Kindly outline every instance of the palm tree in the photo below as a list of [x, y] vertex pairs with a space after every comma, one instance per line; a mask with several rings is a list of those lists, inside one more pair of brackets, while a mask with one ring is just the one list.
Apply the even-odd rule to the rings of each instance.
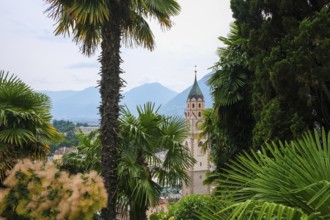
[[94, 170], [100, 173], [101, 169], [100, 161], [101, 163], [101, 156], [100, 152], [101, 148], [101, 143], [99, 137], [99, 130], [94, 130], [88, 134], [84, 134], [80, 129], [79, 132], [75, 135], [78, 141], [77, 149], [68, 153], [63, 156], [62, 161], [61, 169], [65, 169], [71, 173], [79, 173], [79, 172], [83, 173], [88, 172]]
[[1, 184], [6, 175], [6, 171], [12, 168], [18, 159], [25, 158], [41, 159], [46, 157], [50, 150], [49, 144], [53, 141], [59, 140], [61, 136], [52, 125], [50, 122], [51, 118], [50, 110], [51, 104], [49, 98], [44, 94], [35, 92], [28, 86], [14, 75], [0, 71], [0, 182]]
[[184, 181], [187, 185], [189, 182], [189, 177], [186, 172], [195, 162], [190, 152], [182, 143], [187, 134], [187, 126], [183, 118], [175, 117], [168, 117], [158, 114], [158, 109], [155, 109], [154, 104], [148, 103], [137, 108], [138, 112], [138, 116], [132, 115], [127, 109], [123, 110], [123, 114], [121, 118], [121, 131], [122, 144], [121, 161], [119, 167], [119, 174], [122, 192], [120, 200], [124, 210], [130, 207], [130, 219], [135, 220], [142, 220], [146, 219], [146, 211], [148, 207], [156, 205], [159, 201], [161, 188], [165, 186], [175, 187], [180, 181]]
[[130, 46], [141, 45], [151, 50], [154, 45], [154, 38], [151, 30], [145, 18], [155, 18], [163, 28], [170, 28], [172, 24], [170, 17], [179, 14], [180, 7], [176, 0], [159, 1], [149, 0], [126, 0], [122, 1], [108, 0], [100, 0], [96, 1], [92, 0], [81, 1], [75, 0], [71, 1], [63, 0], [44, 0], [51, 5], [48, 9], [49, 16], [55, 19], [57, 26], [55, 32], [56, 35], [65, 34], [73, 34], [73, 41], [81, 46], [82, 53], [89, 55], [93, 53], [99, 44], [101, 44], [101, 54], [99, 60], [101, 64], [101, 79], [99, 83], [102, 102], [100, 108], [101, 122], [100, 135], [102, 146], [101, 162], [102, 170], [102, 175], [105, 180], [105, 186], [107, 190], [109, 199], [107, 209], [103, 210], [102, 215], [104, 219], [116, 219], [116, 201], [117, 179], [117, 170], [119, 158], [118, 147], [119, 149], [119, 112], [120, 90], [123, 84], [123, 80], [119, 77], [122, 72], [120, 68], [121, 59], [120, 50], [122, 43]]
[[[223, 167], [226, 162], [244, 149], [248, 149], [252, 144], [252, 130], [255, 123], [252, 113], [251, 102], [251, 90], [252, 86], [251, 79], [254, 75], [247, 68], [246, 54], [243, 53], [243, 48], [247, 41], [241, 36], [237, 24], [232, 23], [230, 32], [227, 37], [219, 37], [219, 39], [226, 46], [218, 48], [219, 61], [214, 66], [214, 72], [208, 81], [214, 102], [213, 107], [213, 117], [209, 111], [209, 116], [216, 120], [205, 120], [204, 123], [207, 127], [214, 127], [214, 131], [206, 132], [209, 138], [218, 145], [214, 149], [222, 160], [220, 161], [213, 161], [218, 165], [217, 170]], [[208, 121], [211, 124], [207, 125]]]
[[230, 163], [228, 169], [224, 170], [220, 177], [218, 188], [219, 198], [228, 207], [221, 209], [213, 207], [203, 213], [201, 219], [206, 219], [210, 220], [215, 219], [266, 219], [329, 219], [330, 217], [330, 153], [330, 132], [326, 133], [323, 129], [321, 134], [315, 130], [314, 135], [309, 132], [304, 134], [302, 138], [296, 141], [290, 143], [268, 144], [258, 152], [244, 153]]

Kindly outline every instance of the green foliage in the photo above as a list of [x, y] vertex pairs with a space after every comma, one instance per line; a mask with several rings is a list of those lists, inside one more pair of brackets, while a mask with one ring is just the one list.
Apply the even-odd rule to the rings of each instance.
[[244, 42], [244, 38], [241, 37], [238, 33], [238, 27], [232, 23], [230, 32], [227, 37], [219, 37], [219, 40], [224, 43], [225, 47], [218, 48], [219, 61], [215, 64], [214, 68], [215, 72], [210, 78], [208, 82], [211, 87], [211, 93], [214, 98], [215, 106], [217, 108], [224, 106], [229, 106], [234, 104], [243, 99], [248, 95], [243, 93], [246, 91], [242, 88], [247, 87], [249, 71], [246, 67], [246, 57], [243, 52], [242, 46]]
[[323, 129], [321, 134], [314, 129], [314, 134], [309, 132], [304, 134], [302, 138], [289, 143], [267, 144], [257, 152], [245, 153], [239, 156], [229, 164], [228, 169], [223, 170], [220, 176], [217, 194], [219, 199], [228, 203], [226, 208], [214, 208], [203, 212], [201, 219], [206, 219], [210, 220], [215, 219], [330, 219], [330, 177], [329, 173], [330, 165], [330, 132], [326, 133]]
[[162, 211], [154, 213], [153, 213], [149, 216], [149, 220], [166, 220], [167, 218], [166, 213]]
[[63, 132], [67, 132], [74, 131], [76, 127], [74, 123], [70, 121], [60, 120], [53, 120], [53, 126], [59, 131], [65, 133]]
[[210, 149], [210, 159], [216, 166], [219, 169], [224, 166], [225, 163], [229, 160], [230, 156], [233, 152], [228, 140], [225, 135], [223, 130], [219, 128], [219, 121], [217, 112], [215, 112], [214, 108], [210, 108], [212, 109], [206, 109], [203, 113], [203, 121], [201, 126], [202, 132], [203, 130], [202, 135], [206, 136], [208, 137], [206, 141], [203, 146], [203, 150], [206, 150], [206, 148]]
[[29, 86], [13, 75], [5, 74], [5, 71], [0, 71], [0, 184], [5, 177], [6, 170], [10, 170], [15, 164], [17, 159], [29, 157], [37, 159], [45, 158], [49, 151], [49, 145], [54, 141], [60, 140], [61, 136], [50, 123], [51, 118], [50, 109], [51, 104], [49, 99], [46, 95], [33, 91]]
[[92, 219], [93, 215], [101, 208], [106, 206], [107, 200], [107, 196], [102, 179], [95, 171], [87, 174], [70, 175], [66, 172], [60, 171], [56, 168], [54, 164], [50, 163], [37, 162], [33, 163], [29, 160], [19, 161], [10, 172], [3, 184], [7, 187], [0, 191], [0, 216], [12, 219]]
[[112, 219], [116, 219], [117, 189], [117, 174], [119, 158], [119, 106], [121, 88], [125, 82], [119, 77], [122, 72], [120, 65], [122, 61], [120, 53], [120, 49], [123, 43], [129, 46], [142, 46], [152, 50], [155, 44], [153, 34], [148, 23], [149, 18], [154, 18], [163, 29], [172, 27], [171, 17], [178, 14], [180, 10], [180, 6], [176, 0], [161, 1], [147, 0], [134, 1], [128, 0], [124, 1], [92, 0], [83, 1], [51, 0], [45, 0], [49, 5], [47, 11], [51, 17], [55, 20], [56, 24], [55, 34], [60, 36], [60, 34], [73, 36], [73, 41], [80, 46], [82, 53], [89, 55], [93, 54], [98, 46], [101, 45], [101, 52], [99, 60], [101, 64], [101, 78], [99, 82], [101, 98], [100, 113], [101, 118], [100, 135], [102, 146], [102, 174], [105, 178], [107, 190], [110, 200], [107, 207], [102, 213], [103, 218]]
[[[132, 115], [127, 109], [123, 109], [121, 118], [121, 131], [122, 147], [121, 158], [119, 166], [119, 178], [121, 192], [120, 201], [124, 210], [130, 207], [130, 219], [136, 219], [138, 220], [146, 218], [145, 214], [147, 207], [156, 205], [159, 202], [161, 187], [168, 186], [174, 187], [182, 181], [189, 183], [189, 177], [185, 171], [196, 163], [188, 149], [182, 144], [187, 134], [187, 126], [183, 118], [173, 117], [169, 117], [159, 114], [155, 108], [154, 104], [147, 103], [138, 107], [138, 116]], [[163, 154], [163, 159], [158, 155]]]
[[68, 147], [75, 146], [79, 143], [75, 134], [77, 130], [76, 126], [73, 122], [69, 121], [61, 120], [53, 120], [53, 125], [57, 130], [63, 134], [64, 138], [64, 140], [63, 141], [59, 143], [55, 143], [51, 145], [51, 151], [54, 152], [61, 147]]
[[[126, 213], [129, 205], [131, 218], [141, 220], [145, 217], [147, 207], [157, 205], [160, 197], [161, 188], [165, 186], [175, 187], [182, 181], [189, 182], [189, 176], [184, 172], [196, 162], [189, 151], [182, 143], [187, 134], [187, 127], [184, 119], [176, 117], [169, 117], [159, 114], [153, 103], [148, 103], [143, 106], [138, 107], [138, 116], [132, 115], [127, 109], [123, 109], [120, 119], [121, 131], [121, 149], [119, 169], [119, 186], [118, 190], [119, 194], [119, 202], [124, 213]], [[101, 173], [100, 164], [101, 146], [99, 136], [99, 131], [94, 131], [87, 135], [80, 133], [77, 136], [79, 143], [76, 151], [71, 152], [63, 156], [63, 162], [62, 169], [70, 171], [70, 173], [87, 172], [91, 170], [95, 170]], [[159, 158], [160, 153], [164, 153], [164, 159]]]
[[87, 123], [79, 123], [79, 121], [76, 125], [76, 127], [87, 127], [90, 125]]
[[251, 105], [256, 123], [253, 133], [253, 146], [258, 147], [268, 140], [290, 140], [300, 137], [303, 132], [309, 129], [320, 127], [330, 128], [329, 112], [330, 100], [330, 94], [329, 61], [329, 53], [330, 45], [329, 41], [330, 33], [329, 29], [330, 25], [329, 4], [325, 1], [306, 1], [302, 0], [292, 1], [287, 0], [279, 1], [258, 1], [232, 0], [231, 6], [239, 34], [244, 40], [242, 54], [246, 55], [247, 66], [254, 75], [253, 81]]
[[[55, 35], [62, 35], [72, 34], [74, 43], [81, 45], [81, 49], [84, 54], [91, 55], [101, 42], [102, 34], [100, 30], [108, 24], [118, 20], [122, 34], [123, 43], [129, 46], [141, 45], [146, 48], [153, 49], [154, 43], [154, 37], [146, 18], [151, 17], [158, 21], [161, 27], [166, 28], [172, 27], [172, 23], [170, 17], [178, 14], [180, 10], [179, 4], [174, 0], [163, 2], [149, 0], [137, 1], [127, 1], [124, 3], [112, 3], [105, 0], [95, 1], [87, 1], [76, 3], [76, 2], [60, 0], [44, 0], [50, 5], [48, 9], [49, 14], [56, 22]], [[119, 15], [117, 10], [121, 11]]]
[[189, 196], [185, 196], [176, 203], [173, 203], [169, 205], [168, 209], [168, 213], [166, 213], [166, 219], [185, 220], [199, 220], [199, 213], [203, 210], [219, 205], [217, 200], [210, 196], [206, 195], [187, 195]]
[[215, 72], [211, 76], [208, 82], [211, 88], [211, 94], [214, 101], [213, 110], [206, 111], [204, 115], [205, 119], [203, 125], [204, 135], [207, 135], [209, 140], [207, 144], [211, 149], [213, 157], [213, 162], [217, 165], [217, 169], [223, 167], [226, 162], [239, 152], [252, 146], [252, 130], [255, 123], [253, 118], [251, 104], [251, 94], [253, 74], [249, 70], [247, 66], [247, 59], [244, 50], [244, 44], [246, 40], [239, 34], [239, 30], [237, 24], [232, 24], [230, 34], [226, 37], [220, 37], [219, 39], [226, 46], [218, 49], [219, 60], [214, 67]]
[[89, 172], [93, 170], [99, 173], [101, 170], [100, 164], [101, 160], [101, 145], [99, 137], [99, 132], [100, 131], [96, 130], [89, 133], [90, 134], [85, 134], [80, 131], [75, 135], [78, 141], [78, 145], [76, 150], [70, 152], [62, 156], [62, 160], [61, 169], [67, 170], [71, 173], [80, 173], [78, 172], [84, 173]]

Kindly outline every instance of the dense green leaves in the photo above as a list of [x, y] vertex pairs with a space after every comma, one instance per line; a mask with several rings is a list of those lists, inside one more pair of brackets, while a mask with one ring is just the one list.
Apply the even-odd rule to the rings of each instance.
[[100, 131], [96, 130], [89, 133], [90, 134], [85, 134], [80, 131], [74, 136], [78, 139], [78, 144], [76, 149], [64, 155], [62, 159], [62, 163], [61, 168], [70, 171], [70, 173], [80, 173], [78, 172], [85, 173], [91, 171], [95, 171], [100, 172], [101, 170], [100, 164], [101, 158], [101, 153], [100, 155], [101, 147], [101, 143], [99, 137], [99, 132]]
[[[330, 179], [329, 171], [330, 167], [330, 132], [326, 133], [323, 129], [321, 134], [315, 130], [314, 134], [310, 133], [305, 133], [301, 139], [289, 143], [267, 144], [258, 152], [245, 153], [239, 156], [229, 164], [227, 169], [222, 172], [220, 176], [217, 194], [220, 200], [232, 201], [232, 204], [223, 209], [214, 209], [205, 213], [205, 216], [212, 216], [212, 218], [204, 217], [206, 219], [302, 219], [328, 219], [330, 216]], [[231, 214], [225, 218], [222, 215], [227, 215], [229, 210]]]
[[173, 203], [169, 205], [168, 209], [168, 213], [166, 214], [167, 218], [166, 219], [185, 220], [199, 220], [199, 213], [203, 210], [209, 209], [211, 207], [219, 207], [217, 208], [223, 207], [223, 204], [221, 204], [214, 198], [208, 195], [188, 195], [179, 200], [177, 203]]
[[58, 131], [63, 135], [64, 139], [60, 142], [51, 144], [51, 152], [53, 153], [58, 149], [61, 147], [69, 147], [76, 146], [78, 143], [78, 141], [75, 135], [76, 130], [77, 132], [77, 127], [79, 127], [79, 122], [76, 126], [73, 122], [65, 120], [53, 120], [52, 124], [56, 129]]
[[192, 166], [196, 162], [188, 150], [182, 143], [187, 134], [187, 127], [184, 119], [176, 117], [167, 117], [159, 114], [153, 103], [147, 103], [137, 108], [138, 112], [138, 116], [133, 115], [126, 109], [123, 110], [121, 120], [121, 140], [122, 138], [121, 157], [119, 167], [120, 187], [122, 191], [120, 202], [124, 210], [130, 207], [130, 219], [146, 219], [145, 213], [148, 207], [158, 204], [161, 188], [166, 186], [173, 187], [177, 186], [182, 181], [189, 183], [189, 177], [185, 171]]
[[35, 92], [28, 86], [18, 78], [3, 71], [0, 71], [0, 182], [2, 182], [6, 171], [12, 168], [18, 158], [31, 157], [35, 159], [45, 158], [49, 151], [49, 146], [51, 142], [60, 139], [60, 135], [50, 123], [51, 118], [50, 109], [51, 104], [49, 98], [44, 94]]
[[256, 1], [232, 0], [231, 5], [238, 29], [238, 33], [245, 41], [243, 45], [243, 53], [246, 57], [249, 70], [254, 73], [252, 93], [252, 106], [256, 125], [253, 131], [253, 145], [257, 147], [269, 140], [291, 140], [298, 137], [306, 130], [317, 127], [330, 128], [329, 119], [329, 90], [330, 86], [329, 69], [329, 52], [330, 47], [329, 40], [330, 35], [329, 28], [330, 23], [329, 14], [329, 3], [325, 1], [306, 1], [302, 0], [292, 1], [287, 0], [277, 1]]
[[[140, 220], [146, 218], [146, 211], [148, 207], [157, 205], [159, 201], [162, 187], [177, 187], [182, 181], [189, 183], [189, 177], [186, 172], [195, 162], [190, 152], [182, 143], [187, 134], [187, 127], [184, 119], [176, 117], [169, 117], [159, 114], [153, 103], [147, 103], [142, 106], [138, 106], [138, 116], [132, 115], [126, 108], [122, 109], [122, 114], [120, 118], [121, 132], [121, 147], [119, 169], [119, 189], [118, 187], [119, 198], [118, 202], [123, 213], [127, 213], [128, 207], [130, 211], [130, 218]], [[94, 131], [89, 134], [78, 133], [77, 136], [79, 143], [76, 150], [64, 155], [62, 169], [68, 170], [72, 173], [76, 173], [80, 172], [84, 173], [94, 170], [101, 172], [100, 165], [100, 160], [101, 146], [99, 136], [99, 131]]]
[[167, 1], [153, 0], [138, 0], [140, 1], [131, 0], [123, 2], [111, 2], [103, 0], [97, 1], [90, 0], [88, 1], [44, 0], [50, 5], [46, 12], [56, 21], [57, 26], [55, 30], [55, 35], [72, 35], [74, 43], [81, 45], [81, 49], [83, 53], [90, 55], [94, 53], [97, 47], [102, 42], [102, 35], [101, 30], [110, 20], [118, 20], [118, 24], [122, 32], [123, 39], [123, 43], [128, 46], [141, 45], [149, 49], [153, 49], [154, 45], [154, 37], [146, 19], [152, 18], [158, 21], [162, 28], [169, 28], [173, 26], [170, 17], [178, 14], [180, 10], [179, 4], [174, 0]]
[[208, 135], [208, 146], [212, 149], [213, 161], [219, 170], [231, 158], [237, 153], [252, 146], [252, 131], [254, 124], [252, 113], [251, 103], [252, 97], [251, 93], [253, 76], [252, 72], [248, 70], [247, 63], [247, 58], [244, 49], [244, 44], [246, 41], [243, 37], [239, 35], [239, 30], [237, 24], [231, 24], [231, 31], [228, 36], [219, 38], [226, 46], [218, 49], [219, 60], [214, 67], [215, 72], [211, 76], [208, 82], [211, 88], [211, 94], [214, 101], [213, 110], [206, 111], [204, 115], [205, 119], [203, 125], [204, 135]]
[[121, 61], [120, 50], [122, 43], [131, 46], [142, 46], [149, 49], [153, 49], [155, 43], [153, 34], [148, 24], [147, 19], [152, 18], [156, 20], [162, 28], [168, 28], [172, 27], [171, 16], [179, 14], [180, 7], [176, 0], [133, 0], [113, 1], [75, 0], [71, 1], [65, 0], [45, 0], [49, 5], [47, 12], [56, 22], [56, 27], [55, 34], [72, 34], [74, 42], [80, 45], [81, 51], [85, 54], [90, 55], [94, 53], [98, 45], [101, 44], [101, 52], [99, 60], [101, 64], [101, 72], [100, 88], [101, 100], [100, 111], [101, 119], [100, 136], [102, 147], [102, 151], [101, 155], [102, 161], [101, 165], [103, 170], [102, 174], [105, 180], [105, 185], [110, 198], [107, 208], [102, 211], [102, 215], [104, 219], [115, 219], [117, 214], [116, 211], [116, 201], [119, 153], [119, 106], [121, 88], [125, 82], [119, 77], [122, 72], [120, 65]]

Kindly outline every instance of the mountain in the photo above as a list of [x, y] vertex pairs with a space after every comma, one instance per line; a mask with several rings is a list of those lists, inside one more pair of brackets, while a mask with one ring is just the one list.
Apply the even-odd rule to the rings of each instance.
[[[100, 97], [98, 89], [93, 87], [89, 87], [81, 91], [39, 91], [51, 97], [52, 103], [52, 112], [53, 118], [58, 120], [61, 119], [78, 122], [99, 123], [99, 117], [98, 108], [100, 104]], [[186, 102], [191, 86], [180, 93], [171, 90], [158, 83], [147, 83], [123, 93], [123, 98], [120, 104], [128, 107], [133, 114], [137, 114], [136, 106], [141, 105], [149, 101], [154, 102], [158, 108], [161, 104], [160, 113], [168, 115], [174, 115], [183, 116]], [[206, 109], [212, 106], [212, 100], [210, 94], [210, 90], [206, 83], [211, 74], [209, 73], [197, 82], [204, 96]], [[193, 85], [193, 77], [192, 79], [191, 85]]]
[[52, 104], [52, 109], [51, 113], [52, 113], [54, 119], [61, 119], [74, 121], [93, 122], [97, 122], [98, 118], [98, 108], [100, 101], [100, 97], [99, 93], [97, 89], [93, 87], [90, 87], [80, 91], [39, 91], [47, 95], [51, 98]]
[[[193, 86], [191, 86], [186, 89], [177, 95], [163, 106], [160, 110], [160, 113], [168, 115], [184, 116], [185, 107], [187, 98], [192, 87]], [[210, 95], [210, 89], [206, 82], [209, 78], [213, 72], [210, 72], [199, 80], [198, 81], [199, 86], [204, 96], [205, 104], [205, 108], [208, 108], [212, 107], [212, 98]], [[193, 80], [191, 84], [192, 85], [193, 85]]]
[[[52, 102], [52, 110], [51, 112], [55, 120], [56, 119], [61, 119], [74, 121], [81, 122], [91, 122], [96, 123], [99, 121], [98, 108], [100, 104], [100, 97], [98, 89], [93, 87], [89, 87], [81, 91], [39, 91], [51, 97]], [[123, 98], [120, 104], [128, 107], [133, 114], [137, 114], [136, 107], [137, 105], [141, 105], [148, 101], [156, 103], [156, 106], [163, 105], [176, 95], [178, 93], [165, 87], [158, 83], [148, 83], [141, 86], [134, 88], [127, 92], [123, 93]]]
[[154, 102], [156, 107], [163, 105], [168, 102], [175, 96], [178, 94], [178, 93], [163, 86], [159, 83], [148, 83], [141, 86], [134, 88], [127, 92], [123, 94], [124, 98], [122, 99], [121, 104], [125, 104], [130, 110], [133, 114], [137, 114], [136, 106], [138, 105], [142, 105], [147, 102], [149, 101]]

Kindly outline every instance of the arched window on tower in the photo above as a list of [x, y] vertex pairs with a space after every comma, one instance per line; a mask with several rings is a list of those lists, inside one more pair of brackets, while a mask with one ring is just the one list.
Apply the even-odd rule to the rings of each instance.
[[201, 117], [202, 116], [201, 112], [198, 112], [198, 117]]
[[192, 107], [193, 108], [195, 108], [195, 104], [193, 102]]
[[201, 108], [201, 103], [200, 104], [199, 102], [198, 107]]
[[204, 155], [203, 150], [203, 142], [201, 141], [200, 140], [198, 144], [198, 148], [197, 152], [199, 156], [200, 156]]

